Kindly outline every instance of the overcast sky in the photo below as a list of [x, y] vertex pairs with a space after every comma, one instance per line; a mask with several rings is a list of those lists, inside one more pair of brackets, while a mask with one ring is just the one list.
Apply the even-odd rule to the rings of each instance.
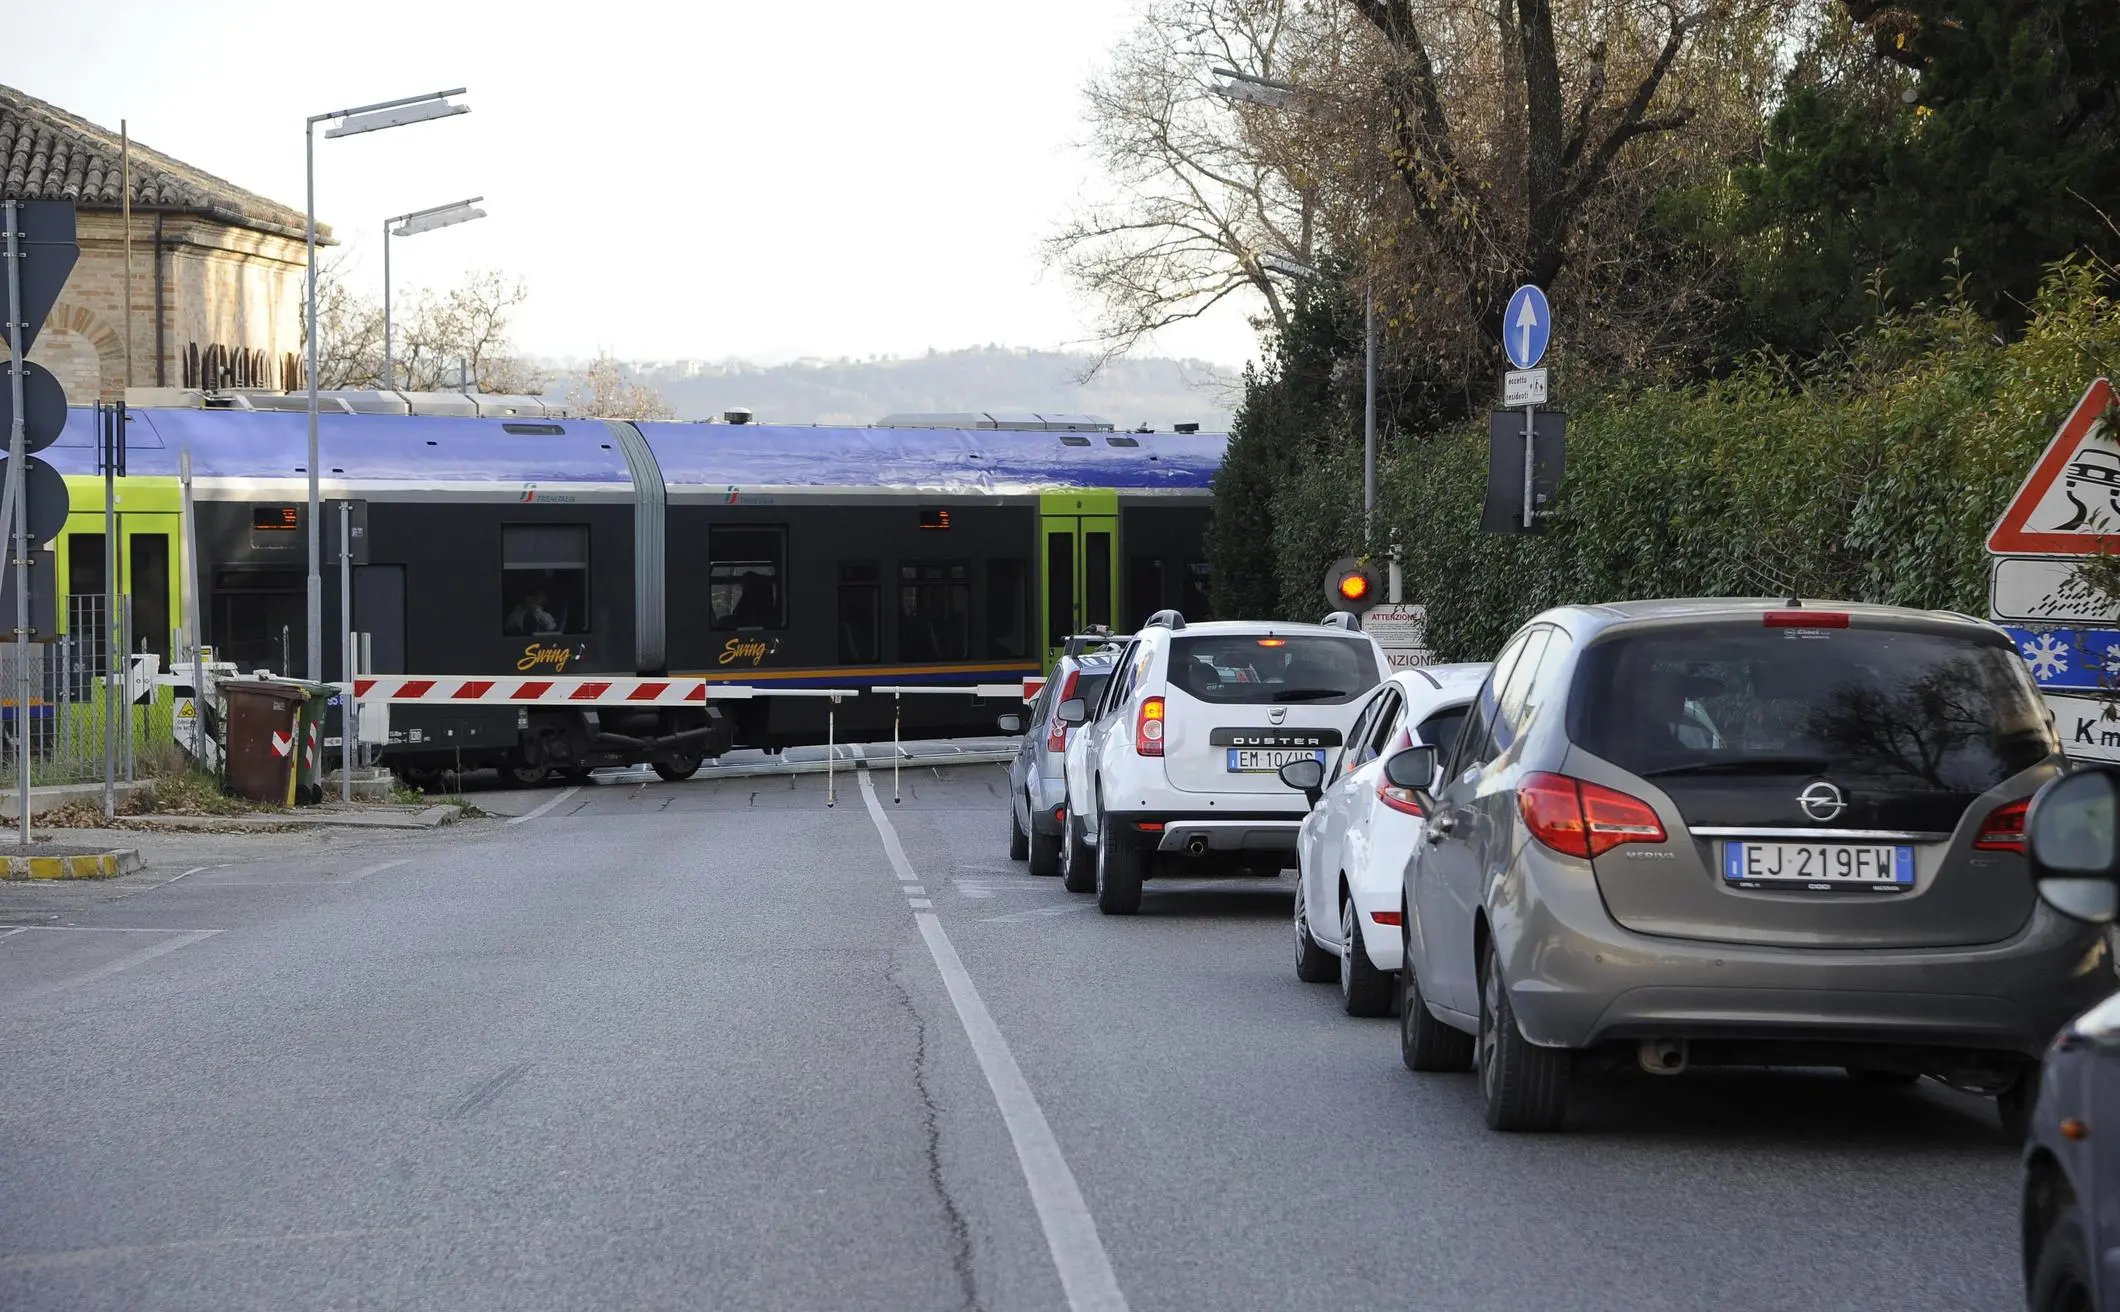
[[[302, 119], [314, 113], [466, 85], [469, 115], [318, 144], [317, 211], [355, 255], [354, 278], [379, 290], [382, 218], [481, 194], [490, 218], [392, 243], [395, 286], [446, 285], [468, 268], [498, 267], [526, 277], [534, 299], [517, 326], [520, 346], [539, 355], [589, 355], [602, 348], [632, 359], [902, 355], [972, 344], [1053, 347], [1085, 338], [1091, 309], [1040, 263], [1037, 244], [1094, 177], [1082, 154], [1081, 83], [1134, 20], [1138, 0], [1011, 0], [597, 1], [382, 0], [268, 6], [231, 0], [69, 0], [10, 23], [0, 80], [113, 129], [126, 117], [137, 140], [298, 209], [303, 199]], [[1150, 349], [1235, 366], [1254, 352], [1240, 307], [1167, 334]]]

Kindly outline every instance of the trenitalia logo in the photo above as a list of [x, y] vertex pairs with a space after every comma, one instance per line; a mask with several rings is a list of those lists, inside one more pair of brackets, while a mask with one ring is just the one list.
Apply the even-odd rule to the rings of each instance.
[[550, 504], [572, 504], [576, 499], [571, 495], [547, 493], [539, 494], [536, 483], [524, 484], [519, 504], [545, 503]]

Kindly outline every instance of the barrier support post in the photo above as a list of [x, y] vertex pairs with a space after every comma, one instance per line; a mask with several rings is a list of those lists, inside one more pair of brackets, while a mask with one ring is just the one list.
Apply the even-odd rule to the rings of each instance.
[[893, 764], [894, 805], [902, 801], [900, 790], [900, 766], [903, 754], [900, 742], [900, 723], [902, 708], [902, 690], [894, 689]]
[[827, 779], [827, 808], [836, 806], [836, 783], [835, 776], [836, 754], [836, 708], [838, 697], [836, 691], [828, 700]]

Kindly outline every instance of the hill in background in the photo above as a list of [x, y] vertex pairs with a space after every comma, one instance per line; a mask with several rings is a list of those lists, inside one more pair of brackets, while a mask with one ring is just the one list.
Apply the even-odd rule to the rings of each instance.
[[[919, 357], [797, 361], [768, 367], [739, 361], [630, 362], [623, 366], [626, 377], [658, 392], [682, 419], [710, 419], [732, 408], [748, 408], [761, 423], [865, 425], [899, 412], [1012, 411], [1097, 414], [1123, 429], [1145, 425], [1166, 430], [1177, 422], [1197, 422], [1204, 431], [1226, 431], [1232, 406], [1241, 395], [1238, 371], [1201, 361], [1154, 358], [1115, 360], [1086, 386], [1077, 381], [1089, 357], [1073, 353], [987, 346], [928, 353]], [[567, 377], [553, 386], [553, 395], [561, 395], [586, 363], [569, 361], [559, 367]]]

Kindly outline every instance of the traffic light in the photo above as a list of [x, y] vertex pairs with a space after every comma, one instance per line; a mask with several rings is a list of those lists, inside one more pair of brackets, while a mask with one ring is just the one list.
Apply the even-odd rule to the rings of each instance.
[[1351, 612], [1358, 615], [1366, 612], [1383, 601], [1383, 581], [1375, 569], [1349, 556], [1336, 561], [1327, 574], [1324, 583], [1326, 603], [1330, 610]]

